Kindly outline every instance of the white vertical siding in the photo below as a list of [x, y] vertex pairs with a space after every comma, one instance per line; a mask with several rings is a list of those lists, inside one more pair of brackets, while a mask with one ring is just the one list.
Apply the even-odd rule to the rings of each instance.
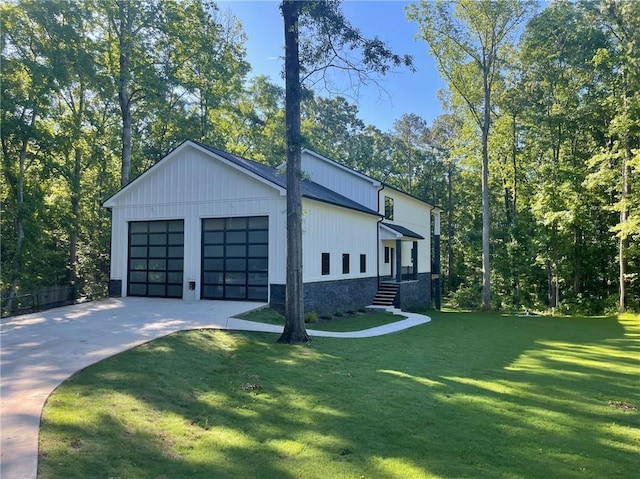
[[377, 196], [378, 186], [374, 186], [374, 180], [368, 179], [364, 176], [328, 161], [322, 159], [308, 152], [303, 152], [302, 159], [302, 168], [305, 174], [309, 176], [311, 180], [344, 196], [351, 199], [364, 206], [375, 211], [378, 207], [378, 194]]
[[[305, 282], [311, 282], [368, 277], [375, 277], [377, 273], [377, 216], [370, 215], [310, 200], [303, 200], [304, 213], [303, 226], [303, 276]], [[321, 253], [330, 253], [330, 275], [321, 275]], [[350, 271], [347, 275], [342, 272], [342, 254], [350, 254]], [[367, 263], [365, 273], [360, 273], [360, 254], [365, 254]]]
[[[431, 272], [431, 206], [415, 198], [394, 189], [386, 188], [381, 191], [380, 214], [384, 215], [384, 197], [386, 196], [394, 199], [394, 217], [392, 221], [385, 218], [383, 222], [402, 226], [424, 237], [424, 240], [418, 240], [418, 273]], [[411, 241], [403, 241], [402, 258], [403, 266], [411, 265], [411, 251], [412, 245]], [[384, 265], [384, 257], [382, 256], [380, 260], [382, 266], [388, 269], [389, 265]]]
[[186, 293], [187, 281], [194, 280], [198, 283], [195, 299], [199, 299], [199, 289], [201, 274], [201, 223], [203, 218], [240, 216], [269, 216], [269, 283], [285, 281], [283, 224], [285, 220], [286, 200], [277, 189], [249, 176], [233, 167], [213, 159], [194, 148], [184, 148], [162, 165], [158, 165], [138, 180], [134, 188], [130, 188], [108, 202], [112, 209], [111, 279], [122, 279], [122, 291], [125, 296], [127, 289], [126, 283], [128, 252], [128, 221], [142, 221], [184, 219], [185, 224], [184, 288]]

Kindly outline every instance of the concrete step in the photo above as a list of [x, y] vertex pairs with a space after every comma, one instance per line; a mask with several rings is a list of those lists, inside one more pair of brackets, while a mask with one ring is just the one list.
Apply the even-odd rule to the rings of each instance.
[[399, 286], [397, 283], [381, 283], [377, 292], [373, 300], [372, 304], [376, 306], [392, 306], [396, 297]]

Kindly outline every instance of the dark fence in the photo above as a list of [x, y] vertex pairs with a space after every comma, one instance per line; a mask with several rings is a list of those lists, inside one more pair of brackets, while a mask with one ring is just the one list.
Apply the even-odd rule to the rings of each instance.
[[14, 297], [12, 304], [7, 304], [8, 298], [2, 298], [2, 317], [24, 314], [49, 309], [66, 305], [75, 304], [77, 297], [77, 289], [75, 285], [59, 285], [55, 286], [45, 287], [33, 292], [19, 294]]

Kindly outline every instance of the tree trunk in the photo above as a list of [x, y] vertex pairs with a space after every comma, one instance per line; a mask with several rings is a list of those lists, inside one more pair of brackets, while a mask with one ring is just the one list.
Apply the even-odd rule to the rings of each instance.
[[451, 164], [448, 176], [447, 189], [448, 202], [447, 221], [447, 259], [448, 263], [447, 280], [447, 293], [451, 293], [453, 290], [453, 273], [454, 269], [453, 264], [453, 193], [453, 164]]
[[482, 310], [491, 310], [490, 285], [490, 214], [489, 203], [488, 140], [490, 124], [490, 87], [488, 83], [488, 71], [484, 71], [484, 100], [482, 132], [482, 237], [482, 283], [483, 287], [482, 300]]
[[[629, 130], [625, 130], [623, 137], [623, 145], [624, 150], [622, 154], [620, 202], [621, 206], [620, 213], [620, 225], [624, 228], [629, 216], [629, 210], [627, 204], [631, 191], [630, 181], [631, 169], [629, 164], [632, 157], [630, 135]], [[625, 312], [626, 308], [626, 282], [627, 266], [626, 252], [629, 246], [629, 239], [624, 230], [620, 233], [619, 246], [619, 312]], [[622, 68], [623, 90], [623, 113], [625, 118], [629, 118], [629, 99], [626, 69]]]
[[23, 219], [24, 189], [25, 161], [26, 157], [27, 141], [25, 140], [20, 152], [20, 158], [17, 194], [18, 199], [16, 220], [16, 250], [12, 262], [12, 272], [13, 278], [11, 282], [9, 293], [5, 305], [7, 311], [10, 315], [13, 308], [22, 267], [22, 250], [25, 236]]
[[[627, 263], [626, 252], [629, 247], [629, 240], [624, 231], [619, 240], [619, 312], [625, 312], [626, 308], [626, 285]], [[631, 173], [626, 154], [630, 154], [630, 150], [626, 150], [623, 155], [622, 175], [621, 196], [622, 207], [620, 211], [620, 224], [623, 225], [628, 221], [629, 211], [626, 202], [631, 192], [629, 177]]]
[[301, 190], [302, 182], [301, 159], [301, 115], [300, 111], [301, 93], [298, 34], [299, 2], [284, 0], [281, 6], [284, 21], [285, 41], [285, 109], [287, 156], [286, 178], [287, 182], [287, 261], [285, 315], [286, 319], [283, 333], [277, 342], [293, 344], [306, 342], [310, 339], [306, 331], [303, 314], [302, 215], [302, 197]]
[[[19, 170], [17, 182], [17, 203], [16, 226], [16, 248], [14, 256], [12, 260], [12, 273], [13, 278], [11, 282], [10, 287], [5, 306], [10, 315], [13, 307], [21, 274], [22, 266], [22, 252], [25, 235], [23, 214], [24, 216], [24, 185], [26, 165], [26, 158], [28, 146], [28, 139], [23, 138], [19, 156]], [[37, 115], [35, 109], [31, 114], [30, 129], [34, 127]]]
[[80, 199], [80, 185], [81, 165], [82, 153], [79, 147], [76, 147], [74, 154], [74, 165], [73, 176], [71, 180], [72, 189], [71, 194], [72, 222], [70, 236], [69, 272], [69, 283], [75, 286], [77, 278], [77, 246], [79, 234], [80, 211], [79, 207]]
[[121, 186], [123, 187], [127, 185], [129, 181], [131, 164], [131, 132], [132, 124], [131, 99], [129, 91], [131, 80], [130, 64], [132, 51], [132, 37], [131, 12], [126, 9], [125, 5], [130, 6], [127, 1], [119, 5], [120, 24], [119, 47], [119, 91], [118, 95], [121, 114], [122, 124], [121, 139], [122, 143], [121, 156], [122, 163], [121, 168]]

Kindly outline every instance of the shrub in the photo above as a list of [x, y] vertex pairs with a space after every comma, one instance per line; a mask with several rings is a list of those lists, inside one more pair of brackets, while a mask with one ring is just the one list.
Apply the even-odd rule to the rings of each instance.
[[316, 312], [315, 311], [311, 311], [306, 313], [305, 312], [304, 319], [305, 323], [307, 323], [312, 324], [317, 322], [318, 320], [318, 316]]

